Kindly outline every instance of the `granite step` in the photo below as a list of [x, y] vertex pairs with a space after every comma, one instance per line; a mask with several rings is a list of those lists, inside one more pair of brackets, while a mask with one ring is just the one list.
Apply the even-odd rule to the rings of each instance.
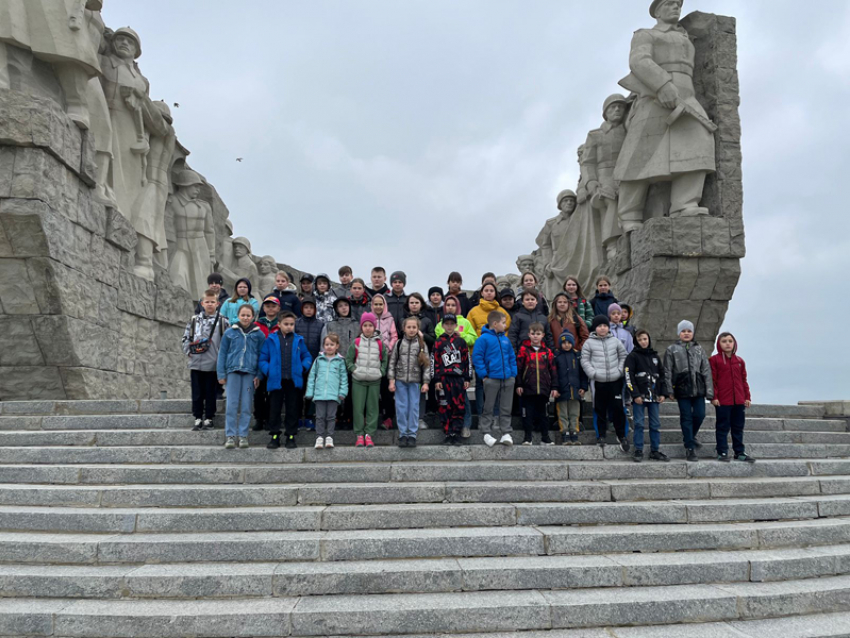
[[801, 548], [850, 543], [850, 517], [824, 519], [750, 522], [683, 523], [641, 523], [576, 526], [546, 525], [454, 528], [374, 529], [337, 529], [329, 531], [252, 531], [121, 534], [95, 530], [82, 534], [83, 524], [64, 532], [0, 532], [0, 563], [22, 565], [128, 565], [174, 563], [212, 563], [324, 562], [526, 556], [592, 555], [622, 552], [627, 541], [629, 551], [646, 553]]
[[[213, 464], [236, 465], [300, 463], [389, 463], [401, 461], [575, 461], [627, 460], [629, 456], [612, 444], [603, 449], [596, 446], [498, 446], [491, 448], [481, 445], [465, 445], [457, 447], [437, 446], [421, 446], [415, 449], [405, 449], [390, 445], [380, 445], [374, 448], [338, 447], [332, 450], [315, 450], [311, 448], [268, 450], [256, 447], [246, 450], [225, 450], [222, 446], [208, 447], [195, 446], [63, 447], [0, 447], [0, 465], [18, 465], [124, 464], [137, 465], [164, 464]], [[753, 444], [746, 447], [749, 453], [760, 459], [850, 459], [850, 444]], [[685, 458], [685, 449], [680, 445], [662, 445], [660, 450], [673, 459]], [[714, 452], [706, 446], [698, 454], [703, 460], [714, 460]]]
[[[132, 429], [122, 430], [0, 431], [0, 447], [28, 447], [37, 446], [70, 447], [182, 446], [222, 446], [227, 438], [223, 430], [196, 432], [186, 429]], [[850, 444], [850, 432], [774, 431], [754, 431], [747, 432], [746, 444]], [[418, 433], [417, 439], [418, 445], [438, 445], [443, 443], [445, 436], [441, 430], [428, 429]], [[681, 444], [682, 436], [680, 428], [661, 430], [661, 441], [665, 444]], [[352, 446], [357, 436], [351, 431], [340, 431], [333, 436], [337, 446]], [[266, 432], [251, 432], [248, 437], [250, 444], [256, 447], [264, 447], [270, 438]], [[311, 432], [301, 431], [296, 439], [303, 448], [315, 444], [316, 435]], [[713, 431], [703, 431], [697, 438], [707, 447], [714, 448], [716, 439]], [[376, 437], [377, 443], [387, 445], [397, 443], [398, 437], [397, 431]], [[596, 434], [592, 431], [586, 431], [579, 434], [579, 441], [584, 445], [596, 445]], [[481, 444], [481, 438], [476, 431], [471, 439], [472, 444]], [[562, 441], [561, 433], [552, 432], [552, 439], [558, 443]], [[523, 433], [516, 432], [516, 443], [522, 442]]]
[[850, 574], [850, 546], [838, 545], [803, 549], [716, 551], [669, 554], [603, 554], [592, 556], [517, 557], [329, 562], [228, 564], [210, 563], [133, 566], [70, 566], [0, 565], [0, 598], [158, 599], [213, 599], [334, 595], [544, 590], [661, 586], [709, 583], [774, 582]]
[[124, 486], [108, 485], [60, 486], [0, 484], [0, 506], [10, 505], [107, 508], [120, 507], [182, 507], [189, 508], [361, 504], [445, 503], [506, 503], [634, 502], [641, 501], [794, 497], [850, 494], [850, 477], [796, 477], [792, 478], [699, 478], [642, 480], [544, 481], [391, 482], [266, 485], [138, 485]]
[[850, 595], [850, 576], [836, 576], [778, 583], [736, 583], [604, 589], [596, 588], [559, 591], [486, 592], [329, 596], [282, 598], [236, 599], [223, 606], [219, 601], [187, 601], [183, 600], [125, 601], [9, 599], [0, 601], [0, 633], [88, 637], [143, 635], [151, 638], [193, 635], [214, 636], [338, 636], [410, 635], [415, 631], [435, 634], [613, 627], [632, 625], [672, 625], [685, 622], [722, 622], [844, 612]]

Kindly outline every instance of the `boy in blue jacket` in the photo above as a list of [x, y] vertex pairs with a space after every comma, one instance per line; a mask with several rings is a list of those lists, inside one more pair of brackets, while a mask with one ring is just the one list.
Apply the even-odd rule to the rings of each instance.
[[[482, 329], [482, 333], [476, 342], [473, 354], [473, 363], [477, 376], [484, 381], [484, 406], [480, 419], [479, 428], [484, 436], [484, 443], [489, 447], [493, 447], [497, 442], [508, 446], [513, 445], [511, 421], [511, 412], [517, 369], [517, 360], [512, 344], [506, 335], [507, 319], [503, 313], [497, 310], [488, 314], [488, 325]], [[502, 435], [498, 441], [490, 432]], [[497, 400], [499, 404], [498, 415], [495, 410]]]
[[285, 407], [285, 447], [290, 450], [297, 447], [295, 437], [297, 433], [298, 417], [301, 413], [302, 391], [306, 374], [312, 363], [312, 358], [302, 337], [295, 333], [296, 316], [293, 312], [284, 312], [279, 323], [279, 332], [270, 334], [261, 348], [259, 368], [262, 374], [267, 380], [267, 388], [269, 392], [269, 407], [270, 419], [269, 428], [271, 439], [267, 446], [268, 450], [280, 448], [281, 426], [281, 410]]
[[555, 362], [557, 373], [557, 395], [556, 411], [562, 436], [563, 445], [580, 445], [577, 434], [580, 430], [581, 404], [589, 385], [587, 377], [581, 365], [581, 353], [575, 350], [575, 338], [570, 332], [565, 330], [559, 338], [559, 346], [556, 356]]
[[254, 392], [260, 383], [258, 367], [260, 352], [265, 340], [265, 336], [261, 328], [254, 323], [255, 311], [252, 305], [246, 303], [239, 308], [237, 316], [238, 322], [226, 330], [221, 340], [217, 361], [217, 375], [220, 385], [226, 385], [227, 393], [226, 422], [226, 449], [249, 448], [248, 435]]

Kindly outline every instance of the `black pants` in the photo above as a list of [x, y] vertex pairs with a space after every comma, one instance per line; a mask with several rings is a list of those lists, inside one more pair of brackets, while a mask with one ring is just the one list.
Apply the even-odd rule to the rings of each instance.
[[526, 441], [531, 441], [533, 432], [540, 433], [543, 441], [547, 441], [549, 437], [548, 402], [548, 395], [528, 395], [524, 394], [522, 397], [523, 423]]
[[437, 392], [437, 397], [439, 401], [439, 413], [441, 425], [447, 435], [455, 436], [461, 433], [463, 426], [467, 397], [467, 393], [464, 389], [464, 378], [457, 376], [447, 376], [440, 380], [443, 386], [442, 390]]
[[594, 424], [598, 437], [604, 439], [607, 434], [609, 413], [611, 416], [618, 439], [626, 437], [626, 418], [623, 401], [623, 390], [624, 386], [622, 378], [611, 382], [595, 382], [594, 401]]
[[272, 435], [281, 434], [281, 416], [282, 408], [285, 412], [284, 423], [284, 432], [286, 436], [296, 436], [298, 431], [298, 422], [301, 410], [302, 391], [296, 387], [293, 380], [282, 380], [282, 388], [269, 393], [270, 412], [269, 431]]
[[207, 419], [211, 420], [215, 417], [216, 411], [216, 395], [219, 385], [216, 371], [206, 371], [190, 370], [192, 397], [192, 411], [195, 419]]
[[266, 380], [262, 379], [259, 386], [255, 391], [254, 396], [254, 417], [257, 424], [267, 425], [269, 421], [269, 411], [270, 405], [269, 396], [266, 385]]
[[736, 456], [745, 453], [744, 438], [745, 416], [745, 408], [742, 404], [732, 406], [716, 406], [716, 447], [718, 454], [728, 454], [728, 437], [731, 431], [733, 446], [733, 451]]
[[379, 407], [380, 421], [382, 422], [387, 419], [393, 419], [396, 413], [395, 406], [395, 395], [389, 391], [389, 381], [387, 377], [382, 377], [380, 385], [380, 400]]

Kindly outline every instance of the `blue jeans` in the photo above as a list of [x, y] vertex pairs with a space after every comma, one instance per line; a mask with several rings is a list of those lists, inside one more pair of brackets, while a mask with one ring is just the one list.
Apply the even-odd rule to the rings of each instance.
[[644, 401], [642, 404], [632, 403], [634, 427], [634, 446], [636, 450], [643, 450], [644, 446], [644, 429], [645, 417], [648, 412], [650, 436], [650, 442], [652, 451], [659, 451], [661, 442], [660, 429], [660, 407], [658, 403]]
[[415, 383], [408, 383], [396, 381], [395, 385], [396, 389], [395, 396], [397, 425], [398, 424], [399, 437], [416, 438], [418, 430], [418, 426], [420, 407], [420, 385]]
[[254, 391], [254, 375], [245, 373], [234, 372], [227, 375], [226, 380], [227, 403], [226, 408], [226, 425], [225, 429], [227, 437], [236, 437], [247, 438], [252, 410]]
[[695, 449], [695, 440], [705, 418], [706, 412], [706, 408], [705, 397], [690, 398], [678, 399], [678, 405], [680, 413], [680, 424], [683, 435], [683, 440], [685, 448], [691, 450]]

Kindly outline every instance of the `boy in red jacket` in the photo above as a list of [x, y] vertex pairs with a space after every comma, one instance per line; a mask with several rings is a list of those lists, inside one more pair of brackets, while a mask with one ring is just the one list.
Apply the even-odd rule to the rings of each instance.
[[756, 459], [746, 454], [743, 438], [745, 423], [745, 410], [751, 406], [751, 397], [744, 360], [737, 356], [737, 342], [731, 333], [725, 332], [718, 337], [717, 346], [718, 353], [709, 359], [714, 385], [715, 397], [712, 402], [716, 410], [716, 436], [718, 461], [729, 462], [728, 449], [728, 437], [731, 430], [735, 460], [754, 464]]
[[541, 435], [541, 445], [554, 445], [549, 434], [549, 422], [547, 409], [549, 400], [560, 397], [557, 388], [557, 375], [554, 353], [544, 344], [544, 325], [534, 322], [529, 329], [529, 338], [520, 346], [517, 358], [516, 392], [522, 399], [523, 422], [525, 431], [523, 445], [533, 445], [533, 433], [536, 428]]

